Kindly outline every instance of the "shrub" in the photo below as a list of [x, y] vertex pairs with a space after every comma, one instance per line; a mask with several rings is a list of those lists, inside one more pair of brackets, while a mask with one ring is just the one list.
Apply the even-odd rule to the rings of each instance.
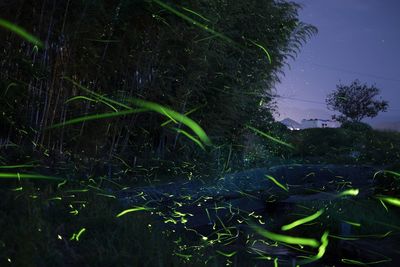
[[341, 128], [350, 130], [355, 131], [368, 131], [372, 130], [372, 128], [369, 124], [361, 122], [344, 122], [341, 126]]

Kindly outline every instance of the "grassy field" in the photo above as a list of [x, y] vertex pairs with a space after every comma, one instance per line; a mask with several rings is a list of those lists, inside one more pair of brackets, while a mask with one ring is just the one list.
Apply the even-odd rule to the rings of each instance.
[[[253, 266], [272, 266], [274, 258], [261, 260], [243, 250], [248, 241], [235, 242], [238, 254], [229, 254], [235, 246], [218, 244], [221, 234], [214, 240], [205, 241], [167, 227], [157, 219], [157, 211], [136, 211], [117, 218], [119, 213], [125, 209], [119, 202], [114, 193], [129, 187], [136, 187], [137, 183], [124, 179], [110, 181], [106, 176], [93, 176], [88, 179], [51, 180], [47, 181], [18, 179], [3, 180], [0, 190], [2, 197], [0, 204], [0, 227], [3, 231], [0, 237], [0, 262], [2, 266], [113, 266], [182, 266], [229, 265], [249, 264]], [[324, 228], [330, 228], [329, 248], [323, 259], [324, 264], [330, 265], [335, 263], [365, 265], [365, 259], [383, 266], [391, 266], [393, 257], [397, 257], [396, 250], [383, 252], [398, 242], [400, 220], [396, 206], [383, 205], [374, 198], [334, 201], [313, 201], [301, 204], [293, 208], [291, 215], [285, 215], [279, 212], [273, 215], [269, 227], [278, 227], [277, 222], [289, 222], [321, 208], [325, 209], [325, 213], [316, 224], [302, 226], [290, 234], [301, 236], [313, 236]], [[294, 150], [279, 152], [287, 155], [275, 162], [356, 164], [380, 166], [397, 174], [399, 170], [400, 134], [395, 132], [363, 131], [348, 129], [310, 129], [296, 132], [285, 132], [281, 138], [294, 146]], [[398, 197], [400, 192], [397, 175], [382, 175], [374, 194]], [[20, 166], [17, 172], [33, 172], [28, 167]], [[262, 144], [275, 154], [269, 142]], [[351, 237], [340, 237], [343, 232], [349, 231]], [[261, 239], [251, 236], [255, 245]], [[355, 223], [345, 227], [346, 221]], [[288, 262], [278, 259], [284, 266]], [[375, 254], [367, 255], [374, 250]], [[170, 177], [171, 181], [176, 177]]]

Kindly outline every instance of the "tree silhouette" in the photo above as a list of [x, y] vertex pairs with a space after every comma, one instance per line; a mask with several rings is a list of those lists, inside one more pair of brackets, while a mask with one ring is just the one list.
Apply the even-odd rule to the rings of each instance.
[[380, 89], [373, 85], [369, 86], [366, 84], [361, 84], [360, 80], [355, 80], [349, 85], [339, 84], [334, 92], [328, 95], [326, 101], [328, 109], [340, 112], [342, 115], [333, 115], [332, 118], [342, 122], [350, 121], [355, 122], [360, 122], [364, 118], [377, 116], [379, 112], [387, 112], [388, 102], [384, 100], [377, 100], [376, 98], [380, 93]]

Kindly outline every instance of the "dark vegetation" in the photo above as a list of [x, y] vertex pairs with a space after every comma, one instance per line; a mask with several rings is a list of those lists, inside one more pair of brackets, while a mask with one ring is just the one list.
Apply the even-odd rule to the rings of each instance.
[[365, 164], [387, 166], [394, 164], [400, 157], [400, 134], [396, 132], [391, 132], [377, 131], [370, 129], [364, 125], [357, 124], [350, 126], [344, 125], [345, 128], [333, 129], [325, 128], [327, 129], [307, 129], [294, 133], [292, 142], [298, 144], [298, 150], [294, 156], [308, 157], [322, 162], [329, 163], [360, 164]]
[[351, 121], [354, 122], [359, 122], [363, 119], [368, 117], [372, 118], [377, 116], [379, 112], [386, 112], [389, 104], [388, 101], [376, 99], [381, 90], [374, 85], [370, 86], [363, 84], [358, 80], [354, 80], [350, 85], [339, 84], [334, 92], [328, 95], [326, 102], [329, 108], [333, 110], [341, 113], [341, 115], [333, 115], [333, 119], [343, 122]]
[[[191, 241], [153, 221], [153, 214], [140, 212], [116, 218], [123, 209], [114, 193], [138, 186], [181, 180], [210, 180], [229, 172], [286, 163], [341, 163], [378, 165], [399, 172], [400, 138], [398, 133], [375, 131], [362, 124], [345, 124], [342, 129], [311, 129], [292, 133], [282, 125], [273, 121], [274, 102], [273, 89], [287, 58], [295, 57], [304, 42], [316, 32], [315, 28], [298, 20], [298, 4], [282, 1], [251, 1], [207, 0], [185, 2], [183, 7], [178, 1], [96, 1], [4, 1], [0, 3], [0, 18], [20, 26], [43, 41], [43, 45], [3, 26], [0, 30], [0, 174], [13, 173], [15, 179], [1, 179], [0, 224], [0, 265], [33, 266], [188, 266], [233, 264], [230, 257], [212, 249], [184, 254]], [[124, 111], [136, 108], [134, 99], [143, 99], [189, 116], [205, 130], [212, 143], [207, 146], [190, 134], [186, 123], [175, 122], [168, 112], [143, 112], [103, 119], [89, 120], [87, 116]], [[22, 174], [37, 174], [61, 177], [60, 181], [26, 180]], [[382, 180], [382, 193], [388, 187], [397, 188], [397, 179]], [[252, 131], [249, 125], [289, 145], [289, 147]], [[64, 125], [69, 119], [84, 117], [80, 123]]]
[[[78, 166], [85, 165], [102, 174], [118, 172], [114, 165], [124, 165], [121, 159], [130, 166], [129, 176], [135, 176], [134, 166], [158, 167], [162, 173], [168, 172], [168, 164], [181, 165], [185, 162], [196, 165], [206, 158], [212, 158], [216, 165], [211, 168], [219, 171], [236, 165], [243, 151], [243, 138], [247, 124], [264, 127], [271, 120], [272, 89], [286, 58], [292, 57], [298, 52], [301, 45], [316, 29], [311, 26], [300, 22], [297, 18], [297, 4], [271, 1], [239, 3], [235, 1], [188, 1], [185, 7], [171, 5], [180, 12], [218, 32], [223, 33], [223, 37], [210, 33], [163, 8], [155, 1], [71, 1], [56, 3], [38, 1], [33, 4], [15, 1], [2, 4], [2, 16], [32, 32], [46, 43], [43, 49], [38, 49], [12, 33], [2, 31], [1, 79], [2, 101], [1, 127], [2, 139], [11, 142], [20, 149], [20, 154], [26, 156], [35, 153], [37, 159], [42, 156], [56, 163], [62, 161]], [[190, 117], [201, 124], [215, 145], [205, 153], [196, 148], [196, 144], [174, 130], [172, 124], [161, 126], [169, 117], [147, 113], [97, 121], [91, 121], [51, 130], [44, 130], [50, 126], [81, 115], [112, 112], [111, 108], [103, 103], [81, 99], [65, 102], [73, 97], [84, 95], [93, 98], [75, 84], [122, 102], [131, 97], [137, 97], [165, 105], [181, 113], [191, 112]], [[223, 160], [230, 152], [232, 160], [226, 164]], [[271, 58], [270, 63], [267, 55], [258, 45], [267, 50]], [[13, 161], [23, 162], [27, 159], [17, 158]], [[186, 11], [186, 7], [198, 14]], [[72, 83], [65, 76], [77, 83]]]

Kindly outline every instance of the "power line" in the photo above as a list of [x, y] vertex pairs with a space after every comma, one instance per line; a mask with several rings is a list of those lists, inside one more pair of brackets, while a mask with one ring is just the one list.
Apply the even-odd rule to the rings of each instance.
[[400, 80], [388, 77], [380, 76], [373, 74], [361, 72], [345, 69], [327, 65], [320, 64], [308, 61], [301, 60], [300, 62], [301, 62], [319, 67], [324, 68], [335, 71], [338, 71], [346, 73], [355, 74], [372, 78], [377, 79], [395, 82], [400, 82]]
[[291, 97], [277, 96], [276, 96], [277, 98], [288, 99], [302, 102], [313, 103], [318, 104], [322, 104], [326, 105], [326, 103], [317, 101], [310, 100], [304, 99], [295, 98]]

